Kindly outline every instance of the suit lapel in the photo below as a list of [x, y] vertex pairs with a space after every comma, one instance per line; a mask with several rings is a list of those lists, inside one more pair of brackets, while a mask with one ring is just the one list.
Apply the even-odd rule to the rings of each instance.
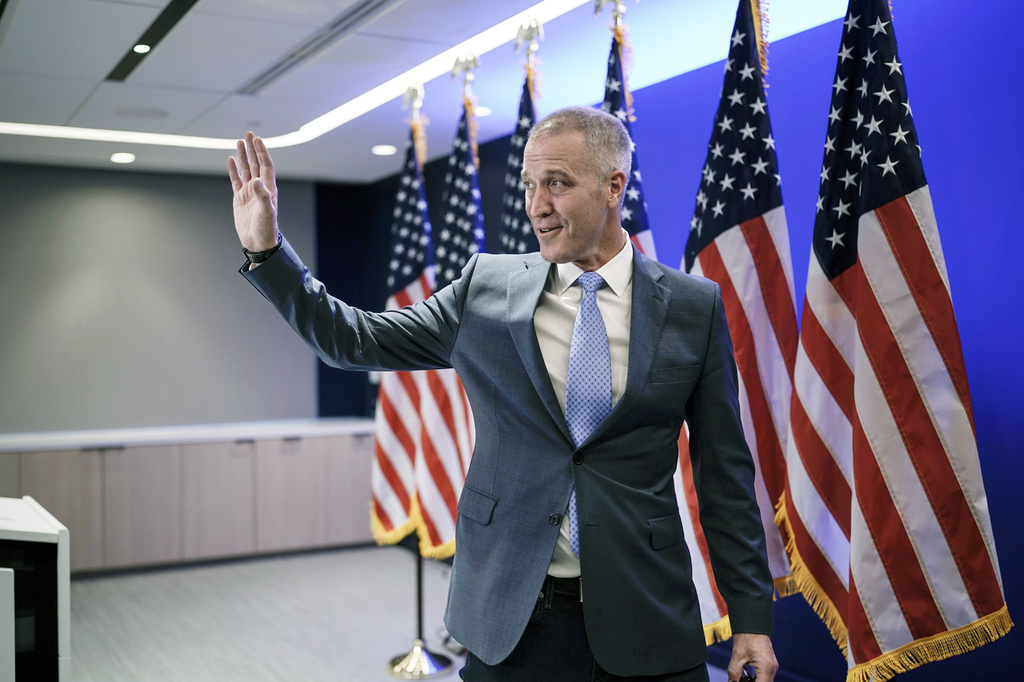
[[509, 330], [524, 367], [539, 397], [564, 435], [572, 442], [572, 438], [550, 380], [538, 342], [534, 326], [534, 314], [552, 265], [540, 259], [536, 261], [524, 261], [525, 268], [509, 275], [507, 302], [507, 315]]
[[591, 433], [591, 438], [602, 434], [615, 423], [620, 416], [630, 410], [644, 390], [650, 374], [656, 348], [664, 327], [670, 300], [670, 290], [658, 282], [664, 275], [654, 263], [634, 249], [629, 350], [629, 366], [626, 386], [622, 396], [606, 419]]

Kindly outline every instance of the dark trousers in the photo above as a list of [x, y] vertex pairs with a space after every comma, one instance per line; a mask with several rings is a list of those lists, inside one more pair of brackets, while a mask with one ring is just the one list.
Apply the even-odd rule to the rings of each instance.
[[645, 682], [709, 682], [705, 664], [687, 671], [652, 677], [619, 677], [606, 672], [597, 663], [591, 650], [585, 631], [582, 602], [579, 597], [579, 580], [556, 579], [549, 576], [539, 597], [533, 614], [517, 646], [505, 660], [495, 665], [487, 665], [470, 652], [460, 675], [465, 682], [608, 682], [618, 681]]

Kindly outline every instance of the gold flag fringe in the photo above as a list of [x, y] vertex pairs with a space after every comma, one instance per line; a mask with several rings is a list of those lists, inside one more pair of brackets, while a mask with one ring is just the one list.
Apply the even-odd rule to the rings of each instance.
[[802, 559], [796, 545], [791, 524], [785, 508], [786, 495], [784, 491], [776, 506], [775, 523], [784, 530], [786, 552], [789, 556], [792, 573], [789, 577], [795, 590], [801, 593], [812, 609], [825, 624], [845, 657], [847, 656], [848, 631], [835, 605], [818, 583]]
[[898, 674], [907, 672], [930, 662], [942, 660], [971, 651], [1007, 634], [1013, 626], [1005, 603], [1001, 609], [970, 624], [930, 637], [918, 640], [873, 660], [853, 667], [848, 671], [847, 682], [874, 682], [891, 679]]
[[415, 532], [418, 538], [420, 554], [424, 557], [439, 560], [449, 558], [455, 554], [455, 539], [436, 546], [431, 544], [429, 532], [423, 518], [418, 496], [414, 495], [410, 507], [409, 518], [402, 524], [390, 530], [385, 529], [376, 514], [371, 501], [371, 530], [378, 545], [395, 545], [409, 535]]
[[733, 634], [731, 627], [731, 623], [728, 614], [721, 619], [711, 624], [704, 625], [705, 644], [709, 646], [716, 642], [725, 641], [731, 638]]
[[427, 141], [425, 133], [425, 128], [426, 122], [421, 114], [419, 117], [410, 121], [412, 132], [416, 161], [418, 169], [421, 173], [424, 165], [427, 159]]
[[[946, 659], [975, 649], [1007, 634], [1013, 626], [1005, 603], [1000, 610], [959, 628], [921, 639], [862, 664], [853, 667], [848, 671], [847, 682], [879, 682], [916, 668], [926, 663]], [[843, 656], [848, 659], [848, 631], [836, 607], [812, 575], [797, 550], [785, 504], [784, 492], [776, 508], [776, 523], [785, 528], [787, 537], [786, 548], [793, 571], [792, 579], [808, 603], [825, 624], [842, 652]]]
[[618, 25], [613, 27], [614, 39], [619, 51], [619, 57], [623, 75], [623, 81], [622, 85], [627, 115], [630, 122], [636, 121], [633, 106], [633, 98], [630, 90], [628, 86], [628, 78], [633, 66], [633, 52], [628, 35], [628, 28], [623, 22]]
[[[764, 36], [767, 35], [767, 30], [769, 23], [767, 14], [768, 4], [768, 0], [750, 0], [755, 36], [762, 76], [762, 84], [767, 88], [768, 60], [767, 54], [768, 50], [768, 43]], [[761, 7], [763, 2], [764, 8]]]
[[467, 121], [467, 133], [471, 145], [473, 161], [477, 171], [480, 167], [477, 139], [478, 127], [478, 122], [475, 115], [476, 98], [466, 95], [464, 91], [463, 98]]

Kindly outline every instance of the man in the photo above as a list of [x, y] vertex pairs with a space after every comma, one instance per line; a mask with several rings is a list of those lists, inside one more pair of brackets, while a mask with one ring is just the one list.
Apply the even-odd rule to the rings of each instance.
[[584, 106], [555, 111], [534, 127], [525, 149], [523, 172], [527, 208], [540, 244], [540, 254], [472, 257], [459, 279], [416, 306], [382, 313], [359, 311], [328, 295], [278, 233], [274, 168], [263, 142], [249, 133], [229, 162], [237, 233], [250, 260], [242, 271], [326, 363], [347, 369], [402, 370], [454, 367], [463, 381], [476, 421], [476, 446], [459, 504], [455, 554], [445, 621], [449, 632], [470, 651], [462, 675], [468, 681], [707, 680], [705, 642], [672, 480], [677, 461], [677, 440], [685, 417], [689, 425], [694, 476], [718, 587], [728, 605], [734, 637], [728, 678], [739, 680], [745, 664], [754, 667], [761, 682], [771, 682], [778, 667], [770, 644], [772, 586], [753, 489], [753, 464], [740, 425], [734, 360], [718, 286], [646, 259], [633, 249], [618, 219], [630, 166], [631, 139], [616, 118]]

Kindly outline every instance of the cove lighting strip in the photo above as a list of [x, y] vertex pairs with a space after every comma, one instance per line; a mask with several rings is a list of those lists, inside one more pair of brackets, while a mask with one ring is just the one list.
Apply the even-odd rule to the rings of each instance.
[[[411, 84], [424, 83], [450, 72], [456, 59], [470, 53], [480, 55], [514, 40], [521, 26], [532, 19], [546, 23], [592, 0], [544, 0], [537, 4], [505, 20], [349, 101], [289, 133], [263, 139], [268, 148], [283, 148], [307, 143], [388, 102], [403, 95]], [[0, 134], [132, 144], [141, 144], [206, 149], [235, 150], [236, 138], [219, 138], [21, 123], [0, 122]]]

